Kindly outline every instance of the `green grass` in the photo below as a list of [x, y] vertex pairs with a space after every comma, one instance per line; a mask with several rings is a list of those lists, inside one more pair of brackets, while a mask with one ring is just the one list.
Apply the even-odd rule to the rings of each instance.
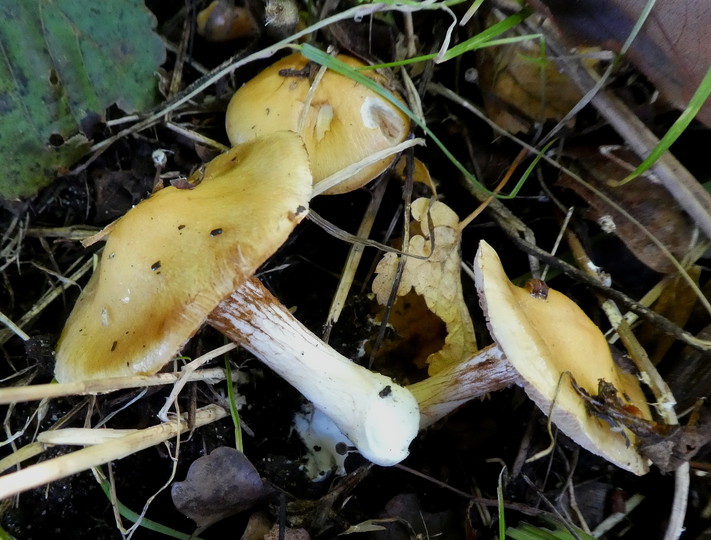
[[654, 166], [656, 162], [671, 146], [685, 130], [711, 95], [711, 68], [709, 68], [686, 108], [659, 142], [647, 157], [636, 169], [620, 182], [616, 185], [622, 185], [638, 177]]
[[243, 445], [241, 423], [236, 402], [236, 397], [234, 391], [234, 386], [232, 382], [232, 373], [230, 359], [226, 355], [225, 359], [226, 379], [230, 411], [234, 427], [235, 443], [236, 449], [243, 453]]
[[[117, 508], [121, 516], [125, 519], [134, 523], [140, 521], [140, 526], [144, 528], [164, 535], [165, 536], [182, 540], [202, 540], [201, 538], [193, 536], [190, 534], [183, 533], [144, 517], [141, 519], [140, 515], [127, 507], [119, 501], [116, 501]], [[100, 484], [102, 489], [109, 500], [112, 501], [111, 490], [107, 479]]]
[[[293, 46], [305, 57], [368, 88], [395, 106], [423, 131], [428, 138], [433, 141], [446, 157], [476, 189], [485, 194], [502, 199], [511, 199], [517, 195], [551, 143], [540, 152], [511, 191], [506, 194], [492, 192], [482, 185], [477, 179], [454, 155], [421, 118], [391, 92], [356, 69], [323, 51], [309, 44], [304, 44], [299, 46]], [[525, 8], [520, 11], [495, 24], [468, 40], [446, 51], [440, 61], [447, 61], [463, 54], [483, 47], [497, 45], [541, 37], [537, 34], [508, 38], [494, 39], [523, 22], [531, 13], [531, 9]], [[416, 58], [372, 67], [390, 67], [434, 59], [438, 55], [426, 55]]]

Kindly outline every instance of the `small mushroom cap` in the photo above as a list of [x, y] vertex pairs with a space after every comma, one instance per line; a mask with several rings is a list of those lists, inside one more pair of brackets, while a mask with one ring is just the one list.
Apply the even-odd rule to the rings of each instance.
[[[367, 88], [341, 75], [329, 70], [324, 75], [313, 94], [301, 134], [311, 160], [312, 172], [315, 184], [344, 168], [403, 141], [409, 133], [410, 125], [408, 117], [392, 104]], [[300, 119], [312, 84], [308, 69], [309, 59], [297, 53], [282, 59], [266, 69], [239, 89], [230, 100], [226, 115], [226, 130], [232, 144], [239, 144], [264, 134], [282, 130], [298, 131]], [[328, 194], [344, 193], [359, 188], [383, 172], [396, 157], [391, 156], [366, 167], [347, 181], [324, 192]], [[352, 67], [360, 67], [365, 64], [351, 57], [339, 55], [338, 59]], [[363, 71], [365, 75], [385, 86], [384, 78], [371, 71]]]
[[76, 304], [65, 326], [57, 347], [55, 375], [60, 382], [155, 373], [177, 353], [221, 300], [247, 279], [284, 242], [298, 222], [306, 215], [312, 187], [307, 155], [299, 137], [291, 132], [281, 132], [233, 148], [206, 165], [200, 183], [192, 189], [165, 188], [143, 201], [107, 228], [108, 239], [97, 268]]
[[250, 10], [244, 7], [236, 6], [229, 0], [214, 0], [204, 9], [198, 13], [196, 19], [197, 33], [210, 42], [225, 42], [241, 38], [248, 38], [259, 34], [260, 29]]
[[634, 376], [622, 372], [613, 361], [607, 342], [598, 328], [572, 300], [552, 289], [547, 289], [547, 294], [533, 294], [526, 289], [515, 286], [508, 280], [498, 256], [492, 247], [482, 240], [474, 262], [475, 282], [492, 337], [521, 377], [521, 384], [528, 395], [547, 416], [553, 404], [552, 420], [563, 432], [580, 445], [593, 453], [601, 456], [620, 467], [640, 475], [648, 472], [648, 461], [640, 456], [635, 448], [635, 436], [630, 432], [613, 431], [608, 423], [588, 413], [584, 399], [573, 388], [570, 376], [591, 395], [597, 394], [599, 379], [612, 383], [622, 397], [641, 411], [644, 418], [650, 419], [651, 415], [639, 383]]

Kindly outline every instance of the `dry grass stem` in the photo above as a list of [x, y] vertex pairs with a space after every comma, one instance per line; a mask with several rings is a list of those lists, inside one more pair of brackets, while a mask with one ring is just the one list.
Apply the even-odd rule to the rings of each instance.
[[[67, 278], [59, 282], [59, 284], [43, 294], [41, 298], [35, 303], [29, 311], [24, 314], [16, 324], [17, 329], [22, 329], [40, 315], [45, 308], [71, 286], [76, 285], [76, 281], [92, 268], [93, 264], [92, 258], [89, 258], [80, 268], [75, 271]], [[13, 331], [6, 329], [0, 332], [0, 346], [14, 335]]]
[[192, 361], [183, 367], [170, 394], [166, 400], [165, 404], [157, 414], [158, 418], [165, 422], [168, 418], [168, 411], [177, 398], [179, 394], [197, 370], [203, 365], [209, 361], [238, 347], [233, 343], [229, 343], [205, 354]]
[[[337, 322], [344, 307], [357, 270], [364, 251], [365, 247], [362, 243], [353, 243], [350, 248], [348, 256], [343, 268], [337, 289], [333, 296], [326, 323], [325, 340], [328, 341], [328, 334], [333, 325]], [[381, 181], [376, 187], [357, 232], [357, 237], [365, 239], [369, 237], [374, 222], [388, 182]]]
[[312, 197], [319, 195], [349, 179], [363, 169], [388, 157], [400, 153], [409, 148], [425, 144], [425, 140], [421, 138], [413, 138], [381, 151], [374, 153], [367, 157], [337, 172], [317, 183], [312, 192]]
[[[7, 404], [62, 397], [73, 395], [94, 395], [103, 394], [125, 389], [166, 385], [175, 383], [183, 377], [183, 373], [161, 373], [150, 376], [120, 377], [69, 383], [53, 383], [0, 389], [0, 404]], [[187, 378], [187, 382], [200, 381], [211, 383], [217, 382], [225, 379], [224, 368], [211, 368], [191, 373]], [[238, 374], [234, 373], [233, 380]]]
[[209, 405], [196, 411], [193, 425], [188, 424], [186, 414], [177, 419], [128, 434], [120, 438], [112, 440], [39, 463], [13, 473], [0, 477], [0, 500], [60, 479], [118, 459], [122, 459], [139, 451], [168, 440], [190, 429], [200, 427], [216, 421], [227, 416], [227, 411], [216, 405]]

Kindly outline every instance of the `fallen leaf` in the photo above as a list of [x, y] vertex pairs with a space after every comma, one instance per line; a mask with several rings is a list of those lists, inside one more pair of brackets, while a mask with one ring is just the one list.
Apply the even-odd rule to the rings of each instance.
[[605, 231], [618, 236], [639, 260], [653, 270], [662, 273], [676, 272], [676, 268], [665, 253], [636, 225], [619, 209], [622, 208], [643, 226], [678, 260], [683, 259], [692, 246], [696, 234], [692, 222], [676, 203], [671, 200], [667, 190], [645, 175], [619, 187], [611, 187], [610, 182], [621, 179], [637, 165], [633, 161], [626, 167], [619, 158], [609, 158], [596, 151], [581, 149], [572, 149], [567, 152], [576, 159], [573, 168], [584, 179], [614, 202], [616, 207], [563, 172], [559, 178], [560, 184], [574, 191], [589, 204], [588, 217], [598, 222]]
[[[576, 105], [582, 95], [577, 87], [565, 74], [561, 73], [557, 65], [544, 55], [538, 39], [531, 39], [524, 41], [484, 48], [479, 51], [477, 64], [480, 84], [488, 117], [510, 133], [527, 132], [535, 125], [543, 123], [547, 120], [560, 120]], [[493, 12], [486, 26], [496, 23], [496, 12]]]
[[[679, 354], [672, 355], [661, 367], [662, 373], [678, 403], [677, 410], [685, 410], [690, 408], [700, 399], [708, 399], [711, 394], [711, 352], [701, 350], [687, 345]], [[698, 339], [711, 340], [711, 325], [708, 325], [695, 335]]]
[[177, 509], [195, 522], [198, 526], [203, 527], [213, 524], [230, 515], [249, 509], [272, 491], [265, 484], [254, 467], [244, 454], [233, 448], [227, 447], [219, 447], [206, 456], [196, 459], [190, 466], [185, 481], [174, 483], [171, 490], [172, 499]]
[[[665, 317], [680, 328], [684, 328], [691, 318], [693, 310], [698, 303], [697, 293], [679, 273], [673, 273], [666, 277], [666, 284], [659, 297], [651, 307], [656, 313]], [[648, 321], [643, 321], [636, 330], [636, 334], [640, 342], [648, 353], [651, 361], [657, 366], [666, 356], [669, 350], [676, 342], [676, 337], [659, 331], [657, 326]], [[700, 266], [693, 266], [686, 269], [689, 277], [698, 287], [701, 270]]]
[[87, 151], [93, 125], [103, 119], [105, 109], [114, 103], [126, 112], [145, 110], [154, 105], [157, 97], [157, 81], [154, 74], [164, 59], [165, 50], [161, 40], [153, 31], [155, 19], [141, 0], [108, 0], [97, 3], [91, 0], [62, 0], [29, 2], [22, 0], [6, 0], [0, 4], [0, 46], [4, 58], [0, 65], [0, 110], [4, 119], [0, 126], [0, 157], [5, 167], [0, 182], [0, 198], [15, 199], [30, 196], [64, 171]]
[[[429, 355], [427, 361], [429, 365], [428, 373], [432, 375], [471, 356], [476, 350], [476, 339], [468, 308], [464, 300], [460, 275], [461, 264], [459, 219], [455, 213], [442, 202], [421, 198], [412, 203], [413, 232], [406, 251], [417, 256], [428, 257], [424, 259], [410, 257], [406, 259], [397, 295], [404, 298], [411, 290], [423, 298], [428, 309], [445, 323], [447, 334], [442, 349]], [[381, 305], [385, 305], [390, 295], [398, 265], [397, 254], [387, 252], [377, 267], [372, 289]]]
[[[679, 109], [684, 109], [709, 68], [711, 56], [711, 40], [702, 38], [711, 24], [711, 3], [705, 0], [686, 1], [672, 0], [657, 0], [651, 12], [627, 53], [627, 58], [656, 86], [663, 98]], [[528, 1], [538, 9], [548, 13], [571, 45], [597, 45], [618, 52], [647, 4], [648, 0], [534, 0]], [[711, 127], [711, 102], [707, 102], [698, 113], [697, 119]]]

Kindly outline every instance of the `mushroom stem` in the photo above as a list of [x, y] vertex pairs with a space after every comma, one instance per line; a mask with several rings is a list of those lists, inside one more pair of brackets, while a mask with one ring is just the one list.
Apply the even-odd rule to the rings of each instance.
[[414, 395], [420, 407], [420, 428], [424, 429], [441, 419], [467, 401], [504, 388], [510, 385], [520, 382], [520, 377], [514, 367], [507, 361], [503, 352], [497, 345], [493, 344], [479, 351], [471, 358], [461, 363], [450, 366], [434, 375], [406, 387]]
[[256, 278], [252, 278], [223, 300], [208, 318], [209, 324], [254, 354], [273, 370], [296, 388], [319, 409], [329, 416], [365, 457], [374, 463], [387, 466], [398, 463], [407, 456], [409, 444], [418, 433], [419, 415], [417, 402], [408, 390], [396, 384], [389, 378], [358, 365], [341, 355], [302, 325]]

